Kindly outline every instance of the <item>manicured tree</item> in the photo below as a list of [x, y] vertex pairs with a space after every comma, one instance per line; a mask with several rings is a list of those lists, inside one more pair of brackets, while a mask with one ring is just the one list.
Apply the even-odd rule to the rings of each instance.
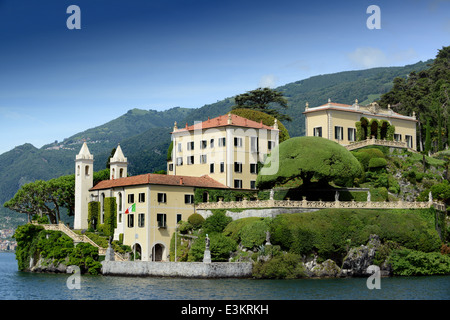
[[[257, 186], [260, 188], [271, 188], [279, 184], [283, 184], [295, 179], [301, 178], [304, 185], [308, 185], [314, 180], [320, 183], [327, 183], [336, 179], [343, 180], [348, 180], [353, 179], [361, 175], [363, 171], [359, 162], [350, 151], [337, 143], [327, 139], [319, 137], [296, 137], [285, 141], [277, 146], [272, 152], [270, 158], [276, 159], [275, 155], [278, 154], [279, 159], [278, 164], [278, 171], [273, 174], [266, 174], [262, 169], [257, 178]], [[270, 168], [275, 163], [268, 163], [263, 168]]]
[[106, 197], [104, 201], [104, 228], [103, 230], [106, 236], [113, 236], [114, 232], [114, 230], [116, 227], [116, 221], [117, 207], [116, 198], [114, 197]]

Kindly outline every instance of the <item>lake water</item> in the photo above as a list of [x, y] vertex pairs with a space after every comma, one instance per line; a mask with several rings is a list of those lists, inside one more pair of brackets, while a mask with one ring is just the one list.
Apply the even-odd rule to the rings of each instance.
[[67, 285], [68, 274], [41, 274], [27, 273], [18, 271], [14, 253], [0, 253], [0, 299], [11, 300], [162, 300], [339, 300], [450, 300], [450, 276], [416, 277], [394, 277], [381, 279], [381, 289], [368, 290], [365, 278], [327, 279], [269, 280], [235, 279], [192, 279], [170, 278], [143, 278], [81, 275], [80, 289], [69, 289]]

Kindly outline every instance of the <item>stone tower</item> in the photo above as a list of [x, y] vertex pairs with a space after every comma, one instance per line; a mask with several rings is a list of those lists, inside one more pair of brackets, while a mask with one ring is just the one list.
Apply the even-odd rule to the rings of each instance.
[[125, 157], [119, 144], [114, 155], [110, 160], [110, 180], [117, 179], [125, 177], [127, 177], [127, 158]]
[[91, 200], [89, 194], [89, 189], [93, 187], [93, 165], [94, 159], [87, 146], [85, 141], [78, 155], [76, 155], [75, 164], [75, 202], [74, 225], [74, 229], [88, 229], [88, 204]]

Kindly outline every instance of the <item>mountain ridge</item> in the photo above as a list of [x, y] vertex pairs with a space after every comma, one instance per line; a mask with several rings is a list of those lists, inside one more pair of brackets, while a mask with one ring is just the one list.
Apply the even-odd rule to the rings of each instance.
[[[73, 173], [74, 159], [84, 141], [88, 143], [89, 148], [94, 157], [94, 171], [104, 169], [111, 150], [120, 144], [129, 162], [129, 173], [134, 175], [166, 169], [167, 149], [170, 143], [170, 133], [176, 120], [180, 127], [187, 123], [192, 124], [196, 121], [203, 121], [227, 113], [234, 104], [234, 97], [228, 97], [215, 103], [207, 104], [198, 108], [188, 108], [176, 107], [161, 111], [134, 108], [102, 125], [79, 132], [59, 142], [50, 143], [36, 149], [32, 144], [26, 143], [0, 155], [0, 160], [3, 165], [0, 169], [0, 200], [1, 204], [13, 197], [16, 191], [25, 183], [41, 179], [46, 180], [60, 176]], [[276, 88], [287, 98], [289, 107], [286, 112], [294, 121], [283, 123], [289, 131], [291, 137], [304, 135], [304, 110], [306, 101], [311, 106], [323, 104], [330, 98], [335, 102], [352, 104], [356, 98], [362, 104], [371, 102], [391, 88], [395, 77], [407, 77], [411, 71], [422, 71], [432, 60], [399, 67], [384, 67], [361, 70], [346, 71], [316, 76], [283, 85]], [[7, 208], [0, 207], [0, 220], [6, 214], [12, 214]]]

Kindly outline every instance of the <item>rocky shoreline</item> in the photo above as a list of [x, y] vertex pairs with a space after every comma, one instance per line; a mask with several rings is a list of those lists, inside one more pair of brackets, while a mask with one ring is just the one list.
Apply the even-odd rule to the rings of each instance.
[[[369, 267], [373, 265], [376, 252], [381, 245], [381, 241], [377, 235], [371, 235], [367, 244], [355, 248], [351, 248], [345, 258], [341, 269], [334, 260], [328, 259], [321, 263], [317, 263], [317, 255], [310, 261], [304, 263], [305, 270], [307, 277], [315, 278], [342, 277], [367, 277], [373, 274], [372, 268]], [[392, 270], [389, 264], [383, 263], [380, 267], [380, 273], [382, 277], [392, 276]]]
[[[350, 249], [343, 263], [341, 269], [334, 260], [328, 259], [320, 263], [317, 260], [317, 256], [304, 263], [305, 278], [332, 278], [355, 277], [367, 277], [373, 274], [370, 267], [373, 265], [376, 251], [381, 245], [380, 238], [376, 235], [371, 235], [367, 244], [362, 246]], [[24, 270], [28, 272], [45, 273], [72, 273], [73, 269], [68, 265], [68, 261], [62, 262], [56, 262], [53, 260], [40, 257], [30, 259], [29, 269]], [[392, 270], [388, 264], [383, 263], [380, 268], [380, 273], [382, 277], [392, 276]], [[157, 262], [157, 264], [166, 264], [163, 262]], [[187, 261], [183, 264], [189, 264]], [[177, 273], [179, 277], [181, 273]], [[232, 263], [224, 263], [227, 264], [234, 264]]]

